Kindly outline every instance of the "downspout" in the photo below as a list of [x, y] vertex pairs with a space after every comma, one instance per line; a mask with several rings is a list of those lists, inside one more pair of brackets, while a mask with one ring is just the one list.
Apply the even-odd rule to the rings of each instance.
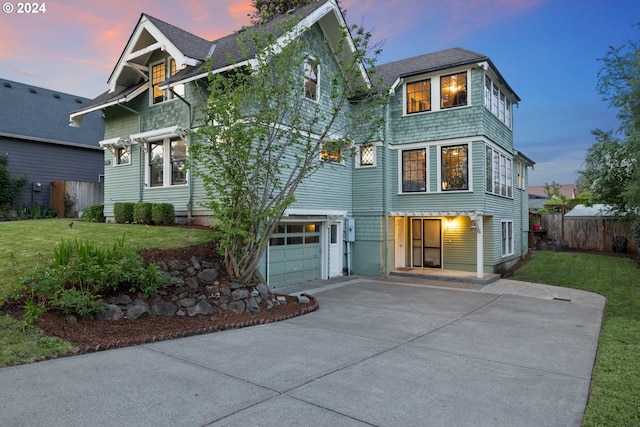
[[[188, 189], [188, 201], [186, 206], [187, 208], [187, 219], [188, 225], [193, 225], [193, 217], [192, 213], [193, 209], [193, 176], [192, 167], [189, 167], [187, 171], [188, 173], [188, 180], [189, 184]], [[174, 96], [175, 96], [187, 105], [188, 109], [188, 127], [191, 132], [193, 124], [192, 109], [192, 105], [183, 97], [175, 92], [173, 87], [169, 88]], [[188, 136], [189, 140], [191, 137], [189, 134]]]
[[[138, 181], [139, 185], [139, 190], [138, 201], [143, 201], [143, 186], [144, 186], [142, 177], [144, 176], [144, 172], [143, 168], [144, 163], [144, 159], [141, 158], [139, 164], [139, 177]], [[119, 102], [116, 105], [128, 111], [137, 115], [138, 117], [138, 132], [142, 132], [141, 119], [141, 113]], [[140, 148], [138, 150], [140, 153]]]
[[390, 110], [389, 106], [390, 102], [387, 102], [385, 108], [384, 144], [383, 145], [384, 149], [383, 176], [383, 207], [384, 229], [383, 236], [384, 234], [384, 277], [389, 277], [389, 272], [388, 253], [389, 249], [388, 245], [389, 229], [388, 221], [389, 221], [387, 193], [388, 193], [388, 176], [389, 148], [388, 144], [389, 134]]

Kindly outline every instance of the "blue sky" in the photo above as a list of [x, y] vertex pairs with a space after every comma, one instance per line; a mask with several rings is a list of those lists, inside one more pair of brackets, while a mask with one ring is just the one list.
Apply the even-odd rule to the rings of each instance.
[[[605, 56], [610, 46], [619, 46], [632, 39], [640, 40], [640, 29], [633, 26], [640, 23], [640, 0], [342, 0], [341, 4], [347, 11], [347, 22], [361, 24], [372, 31], [376, 40], [384, 40], [383, 51], [378, 62], [382, 63], [453, 47], [461, 47], [489, 56], [522, 101], [514, 111], [515, 147], [537, 162], [530, 176], [530, 185], [542, 185], [554, 181], [564, 184], [574, 183], [588, 148], [593, 144], [592, 129], [616, 129], [619, 124], [614, 114], [596, 92], [597, 74], [603, 65], [598, 59]], [[250, 0], [112, 0], [108, 1], [58, 0], [45, 2], [47, 12], [31, 15], [0, 12], [0, 77], [90, 98], [94, 97], [106, 90], [106, 82], [141, 13], [147, 13], [211, 40], [226, 34], [249, 22]]]

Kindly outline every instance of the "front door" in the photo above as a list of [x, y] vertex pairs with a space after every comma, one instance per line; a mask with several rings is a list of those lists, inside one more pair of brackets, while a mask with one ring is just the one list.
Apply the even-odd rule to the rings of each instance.
[[441, 268], [441, 219], [435, 219], [413, 218], [411, 222], [412, 256], [412, 266], [417, 267]]
[[329, 240], [329, 266], [328, 270], [329, 272], [328, 277], [335, 277], [342, 274], [343, 247], [342, 226], [342, 222], [329, 222], [328, 236]]

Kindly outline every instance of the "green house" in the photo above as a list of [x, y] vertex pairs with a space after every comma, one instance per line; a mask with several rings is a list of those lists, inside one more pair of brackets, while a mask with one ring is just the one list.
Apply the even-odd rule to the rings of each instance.
[[[527, 170], [534, 162], [514, 149], [512, 109], [520, 100], [487, 56], [457, 48], [381, 65], [372, 84], [388, 95], [384, 126], [378, 142], [362, 145], [356, 140], [351, 154], [342, 162], [328, 163], [298, 187], [295, 203], [288, 208], [267, 249], [261, 268], [271, 287], [350, 274], [386, 276], [395, 271], [468, 271], [480, 279], [514, 265], [528, 250]], [[77, 127], [87, 113], [102, 111], [105, 118], [105, 134], [101, 144], [105, 157], [105, 216], [112, 221], [115, 202], [158, 202], [174, 204], [178, 223], [212, 224], [211, 212], [200, 205], [206, 196], [202, 182], [185, 167], [190, 141], [188, 130], [198, 125], [198, 111], [205, 99], [196, 90], [208, 78], [201, 66], [210, 60], [212, 72], [221, 72], [237, 65], [240, 56], [236, 32], [211, 42], [148, 15], [142, 14], [110, 77], [108, 90], [70, 115]], [[302, 102], [327, 103], [332, 74], [338, 70], [331, 51], [346, 22], [335, 0], [318, 1], [289, 13], [301, 18], [295, 29], [309, 43], [311, 61], [300, 65]], [[370, 79], [363, 68], [362, 79]]]

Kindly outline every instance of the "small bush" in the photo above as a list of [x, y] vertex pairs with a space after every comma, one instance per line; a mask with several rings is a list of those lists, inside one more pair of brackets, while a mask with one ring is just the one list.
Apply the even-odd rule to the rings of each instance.
[[126, 224], [134, 222], [134, 209], [135, 203], [131, 202], [114, 202], [114, 218], [116, 223]]
[[62, 311], [67, 314], [75, 313], [81, 316], [104, 311], [104, 304], [100, 296], [105, 292], [114, 291], [142, 292], [148, 297], [154, 296], [158, 288], [166, 282], [166, 278], [154, 263], [144, 268], [142, 256], [125, 247], [123, 236], [110, 248], [98, 247], [89, 242], [63, 240], [55, 250], [51, 267], [37, 269], [32, 275], [21, 278], [22, 294], [25, 304], [25, 312], [29, 314], [26, 322], [34, 324], [42, 313], [41, 307], [51, 307]]
[[154, 203], [152, 206], [152, 220], [154, 224], [159, 225], [163, 225], [170, 224], [174, 223], [175, 219], [175, 214], [174, 205], [167, 203]]
[[104, 204], [93, 204], [84, 211], [82, 215], [82, 219], [91, 222], [105, 222], [106, 220], [104, 213]]
[[153, 222], [152, 215], [152, 204], [147, 202], [139, 202], [134, 205], [133, 218], [133, 222], [137, 224], [150, 224]]

